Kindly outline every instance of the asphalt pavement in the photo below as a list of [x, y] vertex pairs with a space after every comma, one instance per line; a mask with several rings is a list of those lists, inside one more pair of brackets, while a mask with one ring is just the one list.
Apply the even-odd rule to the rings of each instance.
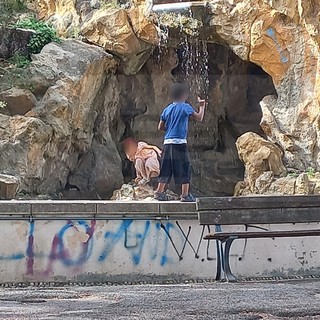
[[109, 320], [118, 319], [134, 320], [143, 319], [154, 320], [171, 319], [178, 320], [201, 319], [235, 319], [239, 320], [280, 319], [320, 319], [320, 281], [316, 280], [300, 281], [266, 282], [243, 282], [234, 284], [222, 283], [194, 284], [153, 285], [85, 286], [41, 287], [13, 288], [0, 288], [0, 319], [57, 319], [61, 320], [82, 319], [105, 319]]

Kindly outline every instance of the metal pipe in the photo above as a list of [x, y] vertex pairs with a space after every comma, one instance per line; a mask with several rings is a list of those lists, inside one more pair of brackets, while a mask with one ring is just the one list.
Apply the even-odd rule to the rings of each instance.
[[206, 7], [208, 3], [207, 1], [193, 1], [191, 2], [178, 2], [174, 3], [158, 4], [153, 5], [152, 10], [154, 12], [173, 12], [186, 11], [193, 7]]

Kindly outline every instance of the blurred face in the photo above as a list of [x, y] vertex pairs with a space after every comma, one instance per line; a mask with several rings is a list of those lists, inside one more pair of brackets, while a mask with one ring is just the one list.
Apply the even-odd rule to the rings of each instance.
[[131, 155], [136, 153], [137, 149], [137, 145], [135, 143], [131, 143], [127, 145], [126, 146], [124, 149], [125, 153], [130, 154], [131, 154]]
[[184, 101], [188, 100], [189, 96], [189, 93], [185, 93], [183, 96], [182, 100]]

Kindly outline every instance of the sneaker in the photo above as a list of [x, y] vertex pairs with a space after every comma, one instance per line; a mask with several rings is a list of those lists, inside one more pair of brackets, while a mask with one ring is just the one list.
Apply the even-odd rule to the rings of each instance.
[[156, 192], [154, 196], [154, 199], [160, 201], [169, 201], [169, 199], [168, 195], [164, 192], [160, 193], [162, 192]]
[[196, 198], [191, 194], [186, 195], [188, 196], [181, 196], [180, 201], [181, 202], [196, 202]]

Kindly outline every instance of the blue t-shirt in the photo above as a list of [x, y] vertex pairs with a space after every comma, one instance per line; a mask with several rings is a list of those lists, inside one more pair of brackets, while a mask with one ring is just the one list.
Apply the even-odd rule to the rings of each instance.
[[182, 102], [173, 102], [167, 107], [163, 110], [160, 119], [165, 122], [165, 129], [166, 127], [165, 135], [165, 139], [186, 139], [187, 137], [188, 125], [189, 117], [194, 114], [195, 110], [188, 103]]

